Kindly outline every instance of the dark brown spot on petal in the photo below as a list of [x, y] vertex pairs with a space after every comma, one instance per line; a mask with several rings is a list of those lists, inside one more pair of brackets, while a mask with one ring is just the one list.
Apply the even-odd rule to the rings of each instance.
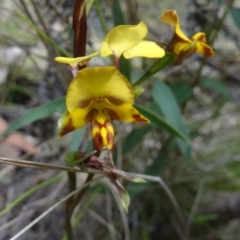
[[94, 148], [98, 151], [102, 151], [100, 150], [104, 147], [103, 144], [103, 139], [100, 133], [101, 132], [97, 132], [93, 138], [93, 140]]
[[79, 106], [81, 108], [85, 108], [89, 105], [92, 100], [93, 99], [87, 99], [83, 100], [79, 101], [78, 107]]
[[203, 46], [203, 49], [204, 53], [202, 53], [206, 56], [210, 57], [214, 56], [214, 53], [211, 47], [207, 46]]
[[126, 102], [124, 101], [126, 100], [112, 96], [106, 97], [106, 99], [111, 103], [115, 105], [120, 105]]
[[64, 129], [63, 127], [60, 133], [59, 133], [61, 137], [65, 135], [70, 132], [74, 131], [75, 129], [74, 125], [73, 127], [73, 122], [71, 118], [69, 118], [68, 122], [64, 127]]
[[120, 117], [117, 113], [117, 112], [112, 109], [108, 108], [107, 111], [107, 115], [112, 119], [119, 120], [120, 118]]
[[90, 122], [94, 117], [97, 113], [97, 110], [95, 109], [91, 109], [86, 116], [84, 120], [86, 123]]
[[[106, 120], [105, 123], [102, 124], [96, 121], [92, 122], [92, 128], [94, 128], [96, 132], [97, 129], [97, 131], [93, 136], [92, 134], [94, 147], [97, 151], [102, 151], [100, 150], [104, 147], [106, 147], [110, 150], [112, 150], [114, 145], [114, 139], [113, 128], [112, 124], [110, 120]], [[106, 131], [106, 136], [102, 136], [101, 134], [101, 130], [104, 128]]]
[[141, 114], [134, 114], [132, 117], [134, 118], [135, 122], [148, 122], [148, 120], [140, 115]]
[[206, 39], [204, 34], [200, 35], [200, 36], [197, 40], [201, 42], [206, 42]]

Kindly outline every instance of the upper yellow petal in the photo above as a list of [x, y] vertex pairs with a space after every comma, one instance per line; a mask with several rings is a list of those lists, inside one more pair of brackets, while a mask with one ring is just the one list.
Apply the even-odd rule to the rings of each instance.
[[176, 11], [170, 10], [166, 10], [161, 17], [161, 20], [173, 26], [175, 30], [175, 34], [183, 41], [187, 42], [191, 42], [189, 38], [185, 35], [181, 29], [180, 24], [179, 18]]
[[133, 104], [134, 99], [133, 90], [129, 82], [116, 68], [111, 66], [112, 67], [99, 67], [87, 68], [80, 70], [76, 76], [70, 84], [67, 92], [66, 103], [68, 111], [70, 112], [75, 109], [80, 108], [85, 108], [90, 106], [92, 100], [100, 99], [105, 98], [110, 102], [117, 105], [124, 104]]
[[104, 57], [113, 54], [119, 57], [126, 51], [134, 47], [140, 42], [141, 42], [146, 35], [148, 30], [146, 24], [143, 22], [141, 22], [137, 25], [120, 25], [112, 29], [106, 36], [102, 43], [100, 51], [102, 56]]
[[165, 54], [165, 50], [159, 46], [154, 42], [144, 40], [142, 41], [134, 47], [124, 53], [123, 54], [125, 58], [130, 59], [128, 58], [139, 57], [158, 58], [160, 58], [164, 56]]
[[89, 55], [81, 57], [74, 58], [60, 57], [56, 57], [55, 59], [56, 61], [61, 63], [68, 64], [73, 67], [77, 66], [79, 64], [81, 66], [85, 65], [90, 61], [92, 57], [96, 56], [100, 53], [98, 52], [99, 51], [95, 52]]

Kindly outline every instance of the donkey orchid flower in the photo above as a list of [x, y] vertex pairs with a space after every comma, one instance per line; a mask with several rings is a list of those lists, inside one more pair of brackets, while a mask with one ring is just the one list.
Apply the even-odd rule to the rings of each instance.
[[124, 122], [148, 122], [150, 121], [143, 116], [132, 106], [134, 102], [134, 95], [133, 90], [128, 80], [114, 67], [110, 66], [111, 67], [99, 67], [87, 68], [80, 70], [69, 86], [66, 98], [66, 103], [68, 114], [66, 114], [61, 118], [60, 125], [60, 136], [64, 136], [66, 134], [84, 126], [91, 121], [91, 129], [93, 141], [95, 149], [99, 151], [104, 147], [106, 147], [110, 150], [112, 150], [114, 145], [114, 131], [112, 123], [112, 119]]
[[206, 40], [205, 33], [201, 32], [197, 33], [190, 39], [185, 35], [181, 29], [180, 25], [180, 21], [176, 11], [170, 10], [166, 10], [161, 17], [161, 20], [173, 26], [175, 31], [173, 36], [169, 44], [167, 45], [166, 50], [175, 54], [178, 55], [178, 60], [176, 60], [180, 63], [186, 58], [193, 52], [196, 52], [204, 55], [208, 57], [210, 57], [214, 56], [214, 52], [212, 48], [208, 45], [206, 44]]

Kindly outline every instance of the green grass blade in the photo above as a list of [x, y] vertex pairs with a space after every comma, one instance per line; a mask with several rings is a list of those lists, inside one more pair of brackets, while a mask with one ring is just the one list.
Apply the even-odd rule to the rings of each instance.
[[168, 122], [162, 117], [158, 115], [158, 114], [146, 107], [138, 105], [137, 107], [135, 104], [135, 106], [139, 111], [142, 114], [150, 120], [152, 125], [159, 127], [165, 130], [174, 136], [181, 138], [181, 139], [187, 143], [189, 143], [189, 141], [187, 137], [172, 125]]
[[[185, 136], [185, 139], [188, 139], [188, 134], [187, 129], [183, 122], [180, 109], [176, 100], [170, 88], [162, 81], [157, 81], [157, 79], [154, 83], [152, 90], [152, 95], [154, 99], [155, 102], [157, 103], [161, 110], [164, 116], [171, 125], [175, 128], [184, 136]], [[177, 143], [182, 153], [187, 160], [190, 160], [191, 156], [191, 149], [189, 144], [185, 141], [185, 142], [181, 139], [180, 138], [176, 138]]]
[[7, 135], [35, 121], [52, 115], [56, 112], [64, 112], [66, 108], [65, 105], [65, 99], [61, 97], [62, 98], [58, 98], [51, 101], [38, 107], [31, 109], [28, 113], [13, 121], [8, 127], [8, 128], [4, 133], [4, 135]]
[[16, 14], [31, 27], [40, 35], [48, 42], [54, 47], [58, 50], [59, 50], [60, 53], [67, 57], [72, 57], [72, 54], [71, 54], [64, 49], [59, 46], [56, 42], [43, 31], [40, 29], [31, 21], [21, 13], [18, 11], [16, 11]]
[[6, 213], [18, 204], [35, 192], [39, 189], [40, 189], [48, 185], [56, 182], [60, 180], [64, 175], [62, 173], [58, 175], [39, 184], [30, 189], [23, 194], [10, 204], [0, 212], [0, 216], [4, 215]]

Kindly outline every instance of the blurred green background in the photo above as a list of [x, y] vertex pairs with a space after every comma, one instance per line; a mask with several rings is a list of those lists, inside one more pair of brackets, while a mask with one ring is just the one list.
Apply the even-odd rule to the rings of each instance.
[[[181, 27], [189, 37], [201, 31], [206, 33], [208, 41], [215, 51], [215, 57], [208, 59], [194, 53], [179, 66], [170, 66], [158, 73], [144, 84], [145, 91], [135, 102], [143, 113], [150, 110], [151, 125], [115, 123], [116, 131], [116, 144], [114, 154], [116, 167], [125, 171], [161, 177], [175, 196], [182, 214], [185, 234], [183, 234], [171, 202], [164, 189], [157, 183], [149, 181], [145, 183], [122, 182], [131, 197], [129, 212], [127, 215], [120, 211], [113, 195], [105, 183], [101, 182], [90, 187], [82, 203], [75, 213], [74, 239], [129, 239], [160, 240], [177, 239], [216, 240], [214, 239], [238, 240], [240, 235], [240, 133], [240, 1], [200, 0], [183, 0], [178, 2], [171, 0], [129, 0], [119, 1], [95, 0], [88, 18], [88, 29], [87, 54], [98, 50], [106, 32], [118, 24], [136, 24], [143, 20], [149, 27], [148, 37], [156, 41], [167, 43], [172, 36], [174, 30], [158, 18], [167, 9], [176, 10], [181, 20]], [[68, 0], [48, 0], [44, 1], [28, 0], [0, 0], [0, 134], [5, 133], [0, 139], [0, 157], [32, 160], [30, 161], [63, 165], [66, 153], [70, 150], [77, 150], [80, 144], [87, 151], [91, 151], [90, 138], [84, 129], [60, 139], [57, 134], [57, 123], [59, 116], [65, 111], [64, 95], [71, 80], [71, 74], [67, 67], [54, 61], [54, 57], [71, 54], [73, 33], [71, 29], [72, 13], [74, 1]], [[0, 239], [9, 239], [48, 208], [67, 194], [67, 178], [58, 172], [1, 164], [0, 169]], [[64, 235], [64, 224], [65, 212], [63, 203], [18, 239], [62, 239]], [[136, 58], [122, 63], [122, 71], [133, 84], [155, 61], [153, 60]], [[111, 64], [110, 60], [98, 57], [91, 60], [90, 66]], [[83, 182], [86, 174], [80, 173], [77, 178], [80, 186]], [[184, 141], [177, 137], [178, 133], [190, 142]], [[163, 125], [162, 118], [168, 125]]]

